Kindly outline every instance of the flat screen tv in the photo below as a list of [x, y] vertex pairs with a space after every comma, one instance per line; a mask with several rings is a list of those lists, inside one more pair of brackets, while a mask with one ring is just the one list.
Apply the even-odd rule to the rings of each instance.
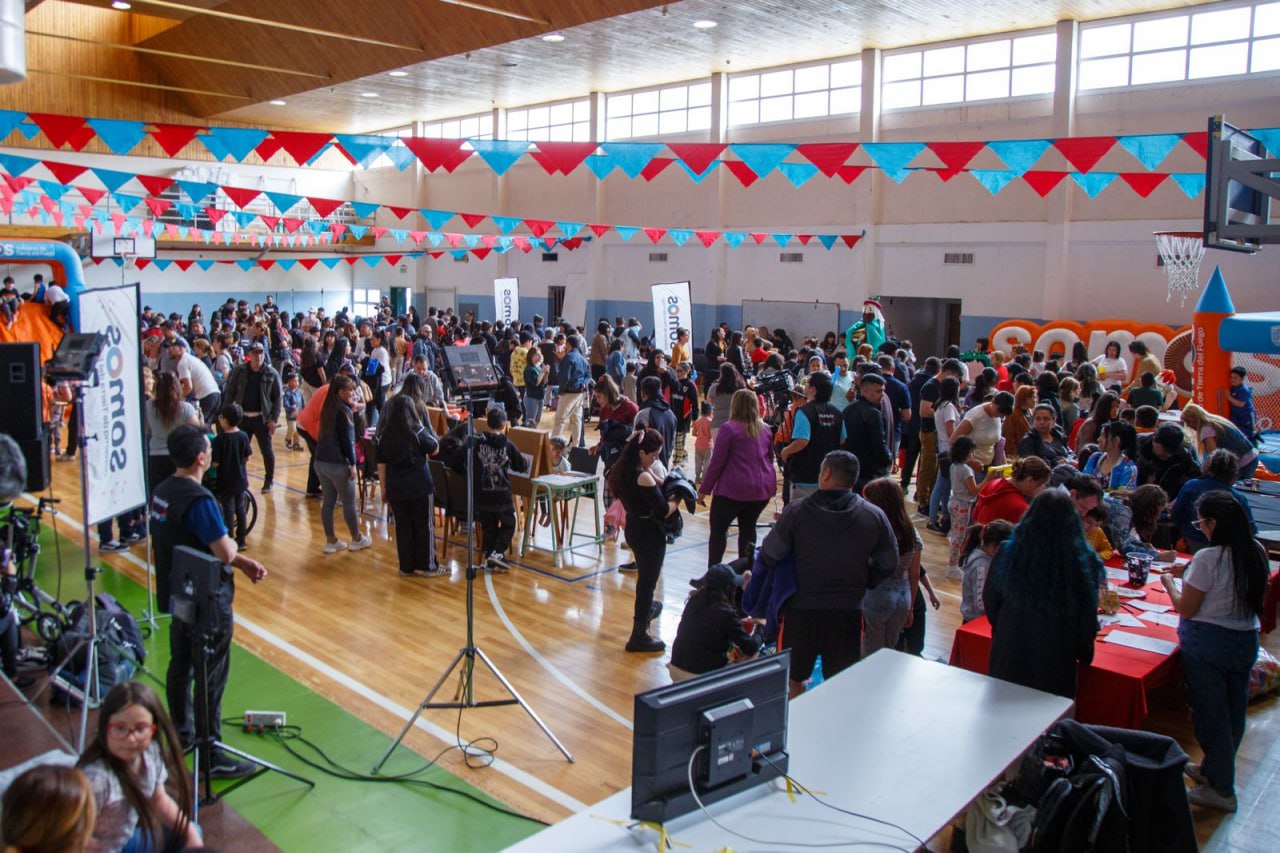
[[693, 787], [703, 804], [719, 801], [781, 776], [788, 768], [786, 741], [788, 713], [789, 651], [727, 667], [635, 696], [631, 818], [661, 824], [698, 808], [689, 784], [689, 763], [693, 758]]

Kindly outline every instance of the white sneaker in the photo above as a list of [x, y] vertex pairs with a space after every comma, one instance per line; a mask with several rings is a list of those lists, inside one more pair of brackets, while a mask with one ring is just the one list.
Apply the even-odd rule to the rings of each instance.
[[360, 538], [350, 543], [348, 550], [352, 552], [363, 550], [372, 546], [372, 539], [367, 535], [362, 535]]
[[346, 543], [341, 541], [337, 541], [332, 543], [326, 543], [323, 550], [324, 554], [328, 555], [347, 550], [348, 547]]
[[1224, 796], [1208, 785], [1198, 785], [1188, 791], [1188, 800], [1193, 804], [1221, 811], [1233, 813], [1237, 811], [1237, 797], [1233, 794]]

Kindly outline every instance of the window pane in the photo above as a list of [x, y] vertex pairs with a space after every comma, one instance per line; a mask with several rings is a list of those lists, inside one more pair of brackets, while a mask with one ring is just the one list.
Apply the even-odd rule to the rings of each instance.
[[919, 77], [921, 73], [921, 53], [917, 51], [908, 53], [891, 55], [883, 57], [882, 72], [884, 81], [889, 82]]
[[783, 121], [792, 119], [792, 99], [790, 95], [760, 100], [760, 122], [766, 122]]
[[656, 114], [647, 114], [633, 117], [632, 122], [632, 135], [636, 137], [651, 136], [657, 135], [658, 129], [658, 118]]
[[848, 61], [844, 62], [834, 63], [830, 67], [830, 84], [833, 88], [860, 85], [862, 78], [862, 67], [860, 61]]
[[460, 125], [460, 133], [462, 137], [467, 138], [473, 137], [478, 135], [480, 128], [480, 124], [479, 119], [475, 117], [461, 120]]
[[964, 46], [945, 48], [925, 51], [923, 55], [923, 76], [937, 76], [960, 73], [964, 70], [965, 54]]
[[551, 124], [563, 124], [572, 122], [573, 118], [573, 105], [569, 103], [553, 105], [549, 112]]
[[688, 102], [691, 107], [709, 106], [711, 103], [711, 85], [707, 83], [695, 85], [688, 87]]
[[964, 75], [954, 75], [952, 76], [924, 79], [923, 84], [922, 104], [929, 105], [958, 102], [964, 100]]
[[667, 111], [678, 109], [682, 110], [687, 106], [688, 94], [687, 87], [682, 86], [664, 89], [660, 91], [660, 110]]
[[1011, 96], [1021, 96], [1052, 93], [1055, 88], [1055, 72], [1056, 66], [1052, 64], [1013, 69], [1011, 81]]
[[1078, 83], [1078, 88], [1082, 90], [1128, 86], [1129, 60], [1127, 56], [1087, 61], [1080, 63]]
[[789, 94], [792, 92], [792, 74], [790, 70], [766, 73], [761, 75], [760, 90], [761, 97]]
[[735, 101], [759, 98], [759, 78], [757, 74], [749, 76], [732, 78], [730, 82], [730, 100]]
[[1004, 69], [967, 75], [965, 99], [970, 101], [1000, 98], [1007, 98], [1009, 94], [1009, 70]]
[[1201, 44], [1245, 38], [1249, 36], [1251, 13], [1247, 6], [1233, 9], [1203, 13], [1192, 16], [1191, 44]]
[[627, 116], [631, 114], [631, 95], [626, 95], [610, 96], [607, 101], [607, 113], [608, 117], [614, 117]]
[[1013, 40], [1013, 65], [1025, 65], [1056, 61], [1056, 34], [1051, 33], [1040, 35], [1017, 38]]
[[442, 138], [442, 130], [439, 124], [429, 125], [423, 128], [423, 136], [429, 138]]
[[460, 123], [457, 121], [448, 121], [442, 123], [442, 131], [445, 138], [453, 139], [462, 138], [460, 131]]
[[695, 107], [688, 111], [688, 131], [705, 130], [711, 128], [711, 111], [710, 107]]
[[1195, 79], [1246, 73], [1247, 68], [1248, 43], [1243, 42], [1191, 49], [1188, 78]]
[[1255, 38], [1259, 36], [1280, 34], [1280, 3], [1273, 3], [1256, 7], [1253, 34]]
[[633, 114], [654, 113], [658, 111], [658, 103], [659, 97], [657, 91], [647, 91], [649, 92], [636, 93], [633, 97]]
[[759, 101], [740, 101], [730, 103], [728, 113], [728, 121], [731, 126], [754, 124], [759, 122]]
[[583, 100], [574, 103], [573, 116], [575, 122], [590, 121], [590, 114], [591, 110], [589, 101]]
[[1254, 41], [1252, 60], [1252, 71], [1256, 72], [1276, 70], [1280, 70], [1280, 38], [1265, 40]]
[[1133, 41], [1134, 52], [1186, 46], [1188, 19], [1185, 15], [1177, 17], [1138, 22], [1134, 24]]
[[967, 46], [967, 67], [969, 71], [990, 69], [1006, 67], [1010, 64], [1011, 45], [1009, 40], [1001, 40], [997, 41], [971, 44]]
[[911, 80], [898, 83], [890, 83], [883, 86], [882, 93], [882, 104], [884, 109], [892, 109], [919, 106], [920, 102], [920, 80]]
[[661, 133], [666, 134], [682, 133], [686, 131], [687, 113], [683, 110], [678, 111], [660, 113], [660, 121], [659, 128]]
[[1132, 62], [1132, 75], [1131, 84], [1136, 85], [1185, 79], [1186, 67], [1186, 50], [1174, 50], [1134, 56]]
[[630, 137], [631, 133], [631, 120], [628, 116], [624, 118], [612, 118], [608, 120], [606, 127], [606, 138], [610, 140], [624, 139]]
[[811, 92], [795, 95], [794, 117], [798, 119], [827, 116], [828, 112], [829, 96], [827, 91]]
[[1081, 37], [1080, 58], [1087, 58], [1125, 53], [1130, 50], [1130, 24], [1125, 24], [1085, 29], [1081, 31]]
[[860, 113], [861, 86], [844, 89], [832, 90], [830, 94], [830, 106], [829, 115]]
[[590, 132], [590, 123], [589, 122], [575, 122], [573, 126], [573, 142], [587, 142], [594, 141]]
[[507, 115], [507, 126], [509, 130], [524, 129], [527, 125], [527, 113], [522, 110], [516, 110], [514, 111], [509, 111]]
[[530, 128], [546, 127], [549, 123], [549, 109], [546, 107], [531, 108], [528, 112], [528, 122], [527, 126]]
[[794, 87], [796, 92], [811, 92], [828, 88], [829, 68], [825, 65], [795, 69]]

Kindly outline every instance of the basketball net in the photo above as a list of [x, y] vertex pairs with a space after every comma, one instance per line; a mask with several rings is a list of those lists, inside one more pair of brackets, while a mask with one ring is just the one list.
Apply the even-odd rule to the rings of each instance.
[[1154, 232], [1158, 248], [1168, 280], [1167, 302], [1177, 293], [1180, 298], [1180, 307], [1185, 307], [1187, 296], [1199, 288], [1198, 272], [1205, 250], [1202, 232]]

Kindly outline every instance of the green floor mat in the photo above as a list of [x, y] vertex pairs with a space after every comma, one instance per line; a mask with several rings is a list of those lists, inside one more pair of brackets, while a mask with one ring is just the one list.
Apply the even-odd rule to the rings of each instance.
[[[457, 794], [400, 783], [349, 781], [323, 775], [294, 758], [273, 738], [244, 732], [235, 725], [223, 724], [223, 738], [227, 743], [317, 782], [314, 790], [277, 773], [269, 773], [228, 794], [226, 802], [285, 851], [419, 850], [490, 851], [503, 849], [540, 829], [538, 824], [499, 812]], [[334, 760], [356, 772], [366, 773], [391, 744], [388, 737], [238, 645], [233, 647], [231, 678], [223, 699], [223, 717], [236, 717], [246, 709], [287, 711], [289, 723], [302, 726], [304, 737], [322, 747]], [[82, 545], [64, 535], [61, 539], [61, 601], [83, 599], [85, 589]], [[146, 608], [146, 589], [109, 567], [98, 576], [95, 591], [112, 593], [135, 617]], [[44, 528], [37, 582], [49, 593], [57, 592], [59, 572], [53, 532]], [[146, 668], [162, 682], [168, 657], [167, 621], [162, 621], [157, 635], [147, 638]], [[465, 791], [487, 802], [502, 804], [445, 771], [434, 767], [417, 778]], [[383, 769], [384, 776], [407, 772], [426, 764], [422, 757], [402, 746]], [[163, 695], [163, 686], [139, 673], [138, 680], [146, 680]], [[315, 758], [295, 741], [294, 748]]]

